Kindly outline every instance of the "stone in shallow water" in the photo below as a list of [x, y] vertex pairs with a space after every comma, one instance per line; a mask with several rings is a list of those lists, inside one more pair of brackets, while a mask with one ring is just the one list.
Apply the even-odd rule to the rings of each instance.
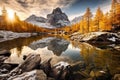
[[4, 50], [0, 51], [0, 56], [4, 56], [9, 57], [11, 54], [11, 52], [7, 50]]
[[120, 74], [115, 74], [115, 75], [113, 80], [120, 80]]
[[41, 70], [33, 70], [33, 71], [22, 73], [24, 74], [18, 75], [17, 75], [13, 77], [8, 78], [8, 80], [47, 80], [47, 77], [45, 73]]
[[35, 68], [40, 64], [41, 60], [40, 55], [38, 54], [29, 54], [25, 61], [20, 65], [19, 66], [20, 70], [21, 68], [23, 72], [29, 71]]
[[25, 72], [27, 72], [37, 68], [39, 66], [41, 59], [39, 54], [29, 54], [25, 61], [17, 67], [14, 69], [8, 74], [4, 75], [0, 75], [0, 80], [7, 80], [9, 77], [19, 75]]

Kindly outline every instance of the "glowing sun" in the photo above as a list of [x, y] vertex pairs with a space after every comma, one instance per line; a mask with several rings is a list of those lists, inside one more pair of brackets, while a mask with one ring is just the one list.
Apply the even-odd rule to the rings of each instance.
[[12, 10], [8, 10], [8, 18], [12, 20], [14, 19], [14, 11]]

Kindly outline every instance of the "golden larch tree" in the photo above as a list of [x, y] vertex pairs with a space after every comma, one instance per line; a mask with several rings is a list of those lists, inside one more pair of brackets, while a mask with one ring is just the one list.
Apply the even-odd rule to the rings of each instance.
[[87, 31], [88, 33], [90, 29], [89, 30], [90, 26], [90, 22], [92, 15], [90, 8], [88, 7], [85, 14], [84, 15], [84, 20], [85, 20], [87, 24], [86, 23]]
[[103, 14], [102, 10], [101, 10], [99, 6], [96, 12], [95, 19], [95, 23], [97, 26], [97, 30], [100, 31], [101, 24], [100, 24], [102, 21], [104, 15]]

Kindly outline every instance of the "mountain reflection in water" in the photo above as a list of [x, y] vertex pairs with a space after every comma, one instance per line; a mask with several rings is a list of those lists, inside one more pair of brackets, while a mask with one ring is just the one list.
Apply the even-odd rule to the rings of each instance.
[[61, 38], [51, 37], [42, 37], [38, 36], [40, 37], [23, 38], [15, 39], [10, 41], [2, 42], [0, 44], [0, 50], [4, 50], [5, 49], [10, 50], [12, 54], [11, 54], [10, 58], [9, 58], [4, 62], [13, 63], [22, 63], [23, 61], [23, 55], [27, 55], [31, 53], [40, 54], [42, 61], [47, 60], [52, 57], [52, 64], [54, 64], [60, 61], [70, 62], [68, 63], [73, 64], [81, 61], [85, 63], [87, 68], [85, 69], [87, 69], [92, 66], [95, 69], [101, 70], [106, 69], [106, 67], [110, 69], [111, 74], [118, 73], [120, 72], [120, 55], [120, 51], [113, 50], [108, 48], [109, 49], [101, 49], [91, 45], [87, 43], [80, 43], [68, 41]]

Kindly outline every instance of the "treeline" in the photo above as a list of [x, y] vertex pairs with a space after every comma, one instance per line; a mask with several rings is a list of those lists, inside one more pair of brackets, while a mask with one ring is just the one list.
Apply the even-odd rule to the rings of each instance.
[[0, 30], [6, 30], [16, 32], [43, 32], [47, 30], [45, 29], [32, 24], [28, 23], [24, 21], [21, 21], [18, 16], [14, 15], [14, 19], [13, 20], [9, 20], [7, 16], [3, 16], [3, 18], [0, 22]]
[[82, 17], [82, 18], [79, 23], [74, 24], [70, 27], [65, 27], [64, 30], [68, 32], [70, 31], [73, 32], [80, 31], [78, 32], [84, 33], [98, 31], [113, 31], [111, 30], [115, 31], [120, 30], [120, 3], [119, 3], [114, 0], [112, 0], [111, 9], [110, 11], [105, 14], [103, 12], [99, 6], [98, 9], [96, 11], [95, 15], [93, 15], [90, 8], [89, 7], [87, 8], [85, 13]]

